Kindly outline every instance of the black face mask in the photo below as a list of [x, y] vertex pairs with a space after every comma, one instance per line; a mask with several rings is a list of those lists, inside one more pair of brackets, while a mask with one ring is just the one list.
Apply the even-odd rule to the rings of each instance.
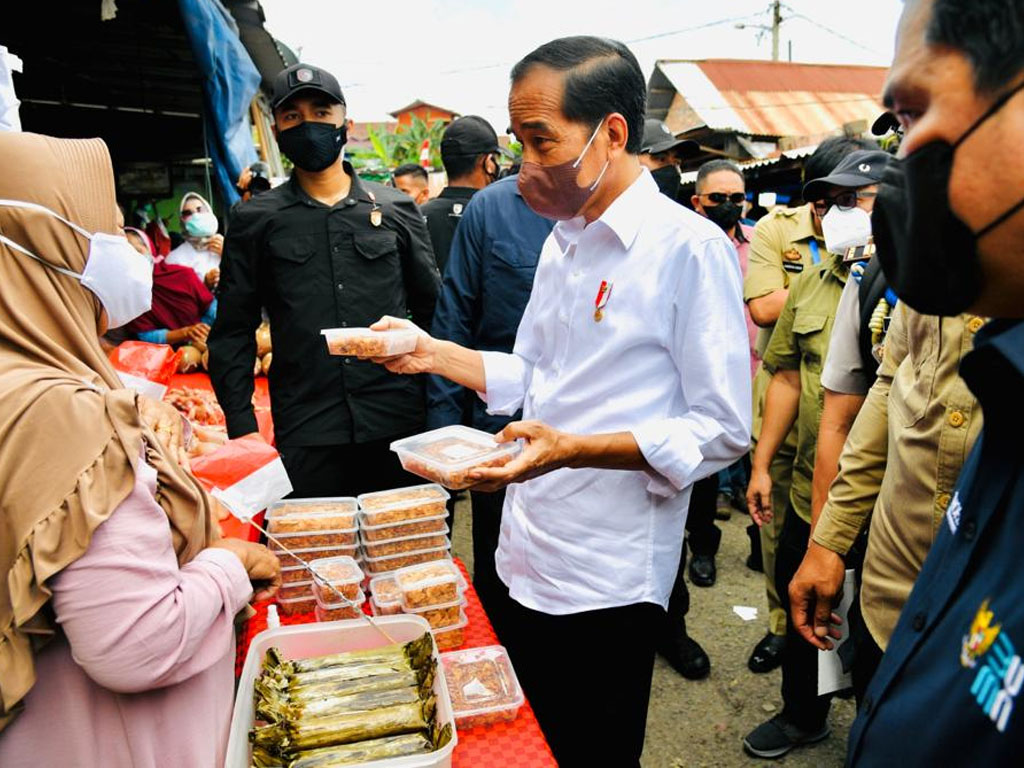
[[742, 214], [742, 207], [729, 201], [712, 206], [704, 206], [705, 215], [727, 233], [732, 233]]
[[676, 201], [681, 182], [679, 173], [673, 165], [668, 165], [650, 172], [660, 190], [659, 191], [673, 200]]
[[347, 140], [347, 126], [336, 127], [329, 123], [307, 121], [281, 132], [277, 136], [279, 149], [287, 156], [296, 167], [311, 172], [321, 171], [332, 165], [338, 158]]
[[878, 191], [872, 216], [872, 230], [879, 260], [888, 284], [902, 301], [923, 314], [954, 316], [966, 310], [977, 300], [982, 288], [982, 275], [977, 253], [977, 241], [1024, 207], [1024, 198], [976, 233], [950, 210], [948, 191], [956, 149], [1023, 87], [1022, 83], [1001, 97], [953, 144], [940, 140], [931, 142], [904, 158], [890, 162], [885, 171]]

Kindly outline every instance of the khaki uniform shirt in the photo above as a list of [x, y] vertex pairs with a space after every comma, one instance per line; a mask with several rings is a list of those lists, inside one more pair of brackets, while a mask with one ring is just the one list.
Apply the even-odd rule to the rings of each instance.
[[961, 359], [972, 349], [974, 335], [986, 321], [970, 315], [947, 318], [921, 315], [901, 303], [895, 308], [877, 381], [873, 385], [849, 435], [840, 459], [840, 469], [813, 535], [815, 542], [840, 554], [845, 554], [870, 516], [869, 545], [864, 563], [861, 600], [863, 617], [875, 641], [884, 650], [938, 530], [963, 463], [982, 426], [982, 411], [958, 373]]
[[823, 391], [820, 378], [831, 335], [836, 311], [848, 274], [848, 269], [837, 255], [827, 255], [821, 264], [808, 268], [800, 280], [795, 281], [773, 332], [764, 357], [765, 365], [773, 370], [799, 370], [801, 388], [797, 424], [797, 442], [790, 493], [790, 502], [801, 518], [810, 523], [811, 515], [811, 489], [819, 423], [823, 404]]
[[[800, 275], [808, 267], [814, 265], [810, 242], [817, 239], [821, 261], [825, 260], [828, 255], [820, 236], [815, 233], [813, 221], [813, 210], [810, 203], [797, 208], [777, 208], [757, 222], [750, 247], [747, 271], [744, 280], [744, 301], [748, 303], [753, 299], [760, 298], [777, 290], [789, 288], [793, 277]], [[756, 346], [757, 355], [763, 356], [772, 332], [772, 327], [760, 328]]]

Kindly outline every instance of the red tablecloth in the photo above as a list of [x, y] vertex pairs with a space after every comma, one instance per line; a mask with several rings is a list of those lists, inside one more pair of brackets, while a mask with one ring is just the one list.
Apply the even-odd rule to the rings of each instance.
[[[514, 721], [478, 727], [458, 731], [458, 743], [453, 756], [453, 768], [557, 768], [557, 764], [544, 738], [530, 705], [526, 701]], [[498, 644], [498, 640], [471, 583], [466, 593], [467, 601], [466, 613], [469, 621], [465, 634], [466, 641], [463, 647], [478, 647]], [[249, 619], [244, 634], [239, 635], [236, 662], [236, 678], [240, 674], [249, 645], [255, 636], [266, 628], [266, 603], [255, 605], [256, 615]], [[296, 624], [316, 621], [313, 613], [280, 616], [282, 624]], [[466, 573], [461, 561], [456, 560], [462, 571]]]

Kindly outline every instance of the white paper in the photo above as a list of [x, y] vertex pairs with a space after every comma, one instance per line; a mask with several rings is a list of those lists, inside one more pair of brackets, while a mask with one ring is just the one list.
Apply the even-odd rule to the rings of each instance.
[[246, 522], [261, 511], [268, 508], [292, 492], [293, 488], [283, 464], [280, 458], [276, 458], [259, 469], [243, 478], [227, 489], [214, 488], [212, 495], [224, 504], [233, 515]]
[[756, 607], [736, 605], [733, 608], [733, 612], [737, 614], [742, 619], [745, 621], [752, 621], [756, 619], [758, 615], [758, 610]]
[[852, 684], [852, 678], [849, 672], [844, 673], [842, 669], [842, 663], [838, 653], [838, 648], [848, 640], [850, 632], [848, 617], [855, 590], [854, 570], [850, 569], [845, 572], [843, 587], [843, 595], [838, 606], [834, 611], [842, 620], [840, 627], [841, 637], [833, 640], [833, 649], [826, 651], [819, 651], [818, 658], [818, 665], [817, 690], [819, 696], [849, 688]]
[[142, 395], [158, 401], [162, 400], [168, 389], [166, 385], [160, 384], [141, 377], [126, 373], [122, 371], [117, 371], [119, 377], [125, 388], [133, 389], [137, 392]]

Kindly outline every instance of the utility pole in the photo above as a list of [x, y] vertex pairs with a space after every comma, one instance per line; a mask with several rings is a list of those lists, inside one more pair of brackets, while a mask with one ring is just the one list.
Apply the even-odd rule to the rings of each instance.
[[782, 21], [781, 12], [781, 0], [773, 0], [772, 7], [772, 12], [773, 16], [771, 29], [772, 35], [772, 61], [779, 61], [779, 42], [780, 26]]

